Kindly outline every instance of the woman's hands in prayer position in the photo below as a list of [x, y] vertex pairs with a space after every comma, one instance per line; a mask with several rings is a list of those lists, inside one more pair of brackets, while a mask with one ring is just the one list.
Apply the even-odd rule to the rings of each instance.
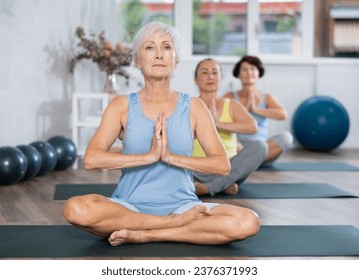
[[155, 122], [154, 131], [151, 147], [148, 153], [149, 156], [151, 160], [151, 162], [156, 162], [161, 159], [164, 163], [170, 164], [171, 151], [170, 151], [168, 143], [166, 113], [164, 112], [159, 114]]

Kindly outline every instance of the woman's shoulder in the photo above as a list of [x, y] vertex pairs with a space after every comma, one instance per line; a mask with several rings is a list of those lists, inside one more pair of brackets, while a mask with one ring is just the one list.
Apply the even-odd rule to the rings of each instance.
[[236, 98], [234, 96], [236, 93], [229, 91], [230, 92], [226, 92], [222, 97], [223, 98], [232, 99]]
[[246, 110], [240, 101], [235, 99], [225, 98], [225, 99], [229, 101], [229, 107], [232, 113], [233, 112], [239, 112], [245, 110]]
[[124, 110], [128, 108], [128, 102], [129, 96], [125, 95], [119, 95], [115, 97], [114, 97], [109, 104], [108, 109], [109, 107], [112, 111], [113, 110], [119, 111]]
[[128, 95], [117, 95], [116, 97], [112, 98], [111, 104], [112, 103], [121, 103], [127, 101], [129, 97]]
[[229, 104], [231, 107], [236, 106], [240, 106], [240, 102], [235, 97], [234, 99], [234, 94], [235, 94], [237, 93], [229, 92], [225, 94], [219, 99], [222, 100], [224, 104], [225, 103]]
[[198, 114], [196, 113], [201, 113], [205, 110], [209, 110], [208, 109], [203, 100], [198, 97], [191, 96], [191, 113], [193, 113]]
[[192, 96], [190, 97], [191, 101], [191, 104], [194, 106], [203, 106], [204, 104], [204, 102], [198, 97]]
[[273, 94], [267, 92], [263, 92], [262, 94], [261, 92], [261, 100], [263, 100], [266, 104], [269, 100], [269, 102], [274, 99], [275, 99], [274, 95], [271, 95]]

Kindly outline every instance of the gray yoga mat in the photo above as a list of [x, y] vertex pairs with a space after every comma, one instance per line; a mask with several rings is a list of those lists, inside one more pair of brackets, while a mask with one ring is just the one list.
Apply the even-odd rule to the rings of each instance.
[[[237, 199], [241, 198], [256, 199], [291, 198], [344, 198], [357, 197], [353, 195], [329, 184], [325, 183], [247, 183], [240, 186], [239, 191], [236, 195], [232, 196], [223, 194], [218, 194], [214, 197], [204, 196], [200, 198], [207, 199], [215, 198], [220, 199]], [[73, 196], [93, 193], [107, 196], [111, 196], [116, 186], [115, 184], [59, 184], [61, 185], [56, 185], [54, 197], [55, 200], [65, 200]]]
[[275, 162], [270, 165], [265, 165], [260, 167], [257, 171], [316, 171], [320, 172], [327, 171], [335, 172], [340, 171], [359, 171], [359, 167], [349, 164], [341, 162]]
[[305, 256], [359, 256], [359, 230], [353, 226], [347, 225], [290, 225], [262, 226], [258, 234], [245, 240], [232, 243], [228, 245], [213, 245], [209, 246], [170, 242], [161, 242], [142, 244], [126, 244], [116, 247], [111, 247], [108, 243], [106, 238], [102, 238], [68, 225], [41, 225], [37, 226], [31, 225], [2, 225], [0, 229], [0, 258], [114, 258], [120, 258], [179, 257], [222, 257], [226, 258], [243, 256], [254, 257]]

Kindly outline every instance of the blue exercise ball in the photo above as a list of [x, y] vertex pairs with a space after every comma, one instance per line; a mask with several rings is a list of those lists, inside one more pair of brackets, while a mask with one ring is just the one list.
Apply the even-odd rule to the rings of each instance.
[[27, 166], [27, 160], [25, 156], [22, 151], [17, 148], [9, 146], [0, 147], [0, 185], [10, 185], [18, 183], [22, 179], [25, 174]]
[[55, 136], [48, 139], [47, 142], [51, 144], [54, 148], [56, 152], [57, 156], [57, 163], [55, 167], [55, 170], [63, 170], [71, 166], [75, 162], [77, 154], [77, 150], [75, 145], [73, 141], [63, 136]]
[[16, 147], [21, 150], [25, 156], [27, 160], [27, 167], [26, 172], [24, 176], [21, 180], [24, 181], [30, 179], [34, 177], [39, 173], [41, 166], [41, 156], [37, 149], [30, 145], [20, 145]]
[[298, 142], [306, 149], [320, 151], [329, 151], [338, 147], [346, 138], [348, 134], [350, 125], [349, 115], [343, 105], [332, 97], [324, 96], [314, 96], [302, 102], [295, 112], [292, 121], [292, 127], [293, 133]]
[[36, 141], [29, 144], [32, 146], [40, 153], [41, 157], [41, 167], [37, 175], [35, 176], [41, 176], [46, 175], [52, 171], [53, 171], [56, 165], [57, 161], [57, 155], [55, 149], [48, 143], [44, 141]]

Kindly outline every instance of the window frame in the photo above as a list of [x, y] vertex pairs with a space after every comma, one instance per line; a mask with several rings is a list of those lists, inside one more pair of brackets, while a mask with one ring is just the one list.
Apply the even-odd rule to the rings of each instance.
[[[315, 0], [302, 0], [302, 51], [300, 55], [290, 54], [263, 54], [259, 53], [259, 40], [258, 36], [260, 15], [259, 0], [251, 0], [247, 2], [247, 20], [248, 24], [247, 33], [247, 53], [253, 55], [257, 55], [265, 59], [288, 60], [286, 59], [299, 60], [313, 58], [314, 54], [314, 16]], [[192, 15], [193, 11], [192, 4], [192, 0], [182, 0], [180, 1], [174, 1], [174, 25], [180, 34], [186, 34], [186, 36], [181, 36], [181, 54], [182, 58], [191, 60], [195, 58], [201, 57], [204, 55], [193, 55], [193, 42], [192, 38], [193, 34], [192, 21], [192, 17], [188, 17], [188, 15]], [[222, 61], [232, 61], [234, 56], [216, 56], [216, 58]]]

